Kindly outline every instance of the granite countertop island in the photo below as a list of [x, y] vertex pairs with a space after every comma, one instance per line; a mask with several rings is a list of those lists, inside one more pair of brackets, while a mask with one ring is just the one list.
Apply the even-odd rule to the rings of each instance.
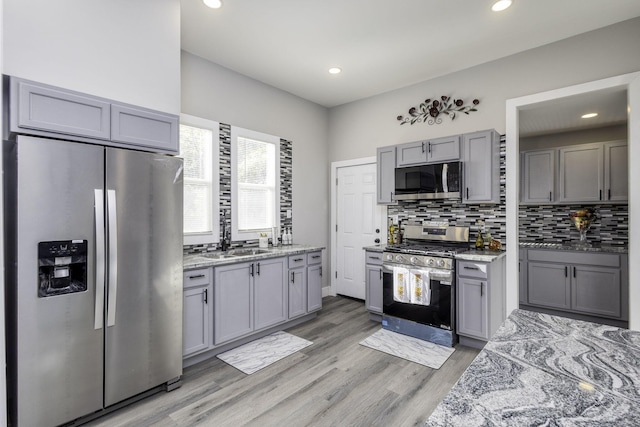
[[617, 426], [640, 426], [640, 332], [522, 310], [515, 310], [491, 339], [428, 419], [426, 426]]

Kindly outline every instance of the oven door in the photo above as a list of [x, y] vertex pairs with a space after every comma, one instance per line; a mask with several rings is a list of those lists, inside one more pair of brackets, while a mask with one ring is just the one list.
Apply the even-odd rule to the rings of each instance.
[[[450, 331], [454, 331], [455, 276], [454, 270], [448, 270], [429, 268], [420, 268], [429, 273], [429, 287], [431, 294], [429, 305], [414, 304], [406, 302], [400, 302], [396, 300], [394, 292], [394, 274], [393, 265], [383, 263], [383, 314], [423, 324]], [[404, 267], [410, 270], [416, 267], [398, 265], [398, 267]]]

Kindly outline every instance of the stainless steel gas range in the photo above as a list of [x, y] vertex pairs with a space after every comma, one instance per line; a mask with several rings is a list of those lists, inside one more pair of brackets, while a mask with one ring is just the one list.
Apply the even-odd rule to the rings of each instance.
[[452, 348], [457, 342], [455, 331], [456, 305], [455, 255], [469, 249], [469, 227], [451, 227], [445, 222], [426, 222], [421, 225], [406, 225], [404, 235], [405, 243], [387, 246], [383, 253], [383, 328]]

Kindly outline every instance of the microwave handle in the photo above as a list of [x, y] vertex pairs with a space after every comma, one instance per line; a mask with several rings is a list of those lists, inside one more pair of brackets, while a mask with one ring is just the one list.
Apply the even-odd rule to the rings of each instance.
[[448, 165], [449, 164], [445, 163], [442, 168], [442, 181], [443, 191], [444, 193], [448, 193]]

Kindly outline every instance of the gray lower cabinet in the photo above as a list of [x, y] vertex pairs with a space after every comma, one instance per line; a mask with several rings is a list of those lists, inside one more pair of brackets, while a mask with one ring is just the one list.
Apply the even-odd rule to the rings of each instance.
[[211, 280], [211, 268], [202, 269], [185, 271], [183, 279], [184, 290], [183, 293], [183, 357], [188, 357], [209, 349], [213, 343], [212, 336], [212, 312], [211, 308], [213, 293], [213, 286]]
[[464, 167], [463, 179], [464, 181], [462, 198], [465, 203], [500, 203], [500, 187], [499, 189], [500, 177], [499, 134], [494, 130], [486, 130], [463, 135], [464, 157], [463, 155]]
[[395, 204], [393, 197], [395, 190], [395, 178], [396, 156], [396, 146], [392, 146], [388, 147], [381, 147], [377, 149], [377, 204]]
[[527, 305], [620, 320], [628, 320], [628, 263], [626, 254], [600, 253], [571, 251], [533, 250], [529, 249], [527, 253], [528, 272], [527, 277]]
[[457, 260], [457, 331], [459, 335], [483, 341], [488, 341], [505, 319], [504, 287], [505, 267], [505, 256], [490, 262], [469, 261]]
[[369, 312], [376, 314], [382, 314], [383, 308], [383, 290], [382, 259], [382, 254], [374, 251], [365, 251], [365, 267], [366, 273], [365, 278], [366, 282], [365, 307]]
[[315, 252], [307, 254], [307, 312], [319, 311], [322, 307], [322, 252]]
[[287, 299], [286, 284], [286, 269], [285, 258], [274, 258], [254, 262], [254, 310], [255, 314], [254, 319], [255, 323], [254, 328], [256, 331], [282, 322], [287, 320], [287, 307], [286, 303]]
[[307, 313], [307, 288], [306, 265], [306, 254], [300, 254], [289, 256], [288, 304], [288, 318], [291, 319]]
[[214, 272], [214, 344], [217, 345], [253, 332], [254, 310], [254, 293], [253, 280], [251, 272], [255, 267], [252, 262], [215, 267]]
[[179, 152], [179, 116], [127, 104], [37, 82], [10, 77], [10, 132], [56, 137], [59, 134], [65, 134], [65, 138], [86, 142], [125, 147], [132, 146], [140, 150], [175, 154]]

